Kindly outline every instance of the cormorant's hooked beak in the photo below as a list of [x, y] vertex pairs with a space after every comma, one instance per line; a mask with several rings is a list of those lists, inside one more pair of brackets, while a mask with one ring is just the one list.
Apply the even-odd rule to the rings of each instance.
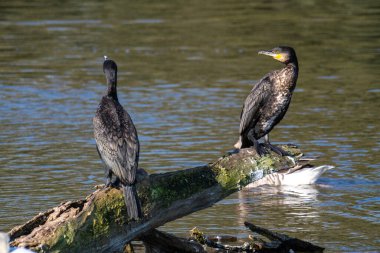
[[272, 51], [274, 50], [269, 50], [271, 51], [259, 51], [258, 54], [262, 54], [264, 55], [271, 56], [272, 58], [277, 60], [281, 62], [285, 62], [286, 60], [286, 59], [285, 55], [281, 53], [276, 53]]
[[259, 51], [258, 54], [266, 55], [269, 56], [274, 57], [278, 54], [271, 52], [273, 51]]

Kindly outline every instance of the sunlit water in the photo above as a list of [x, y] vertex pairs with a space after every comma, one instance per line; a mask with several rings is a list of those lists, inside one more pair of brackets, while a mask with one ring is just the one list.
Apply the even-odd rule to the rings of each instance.
[[165, 230], [183, 236], [195, 225], [207, 233], [237, 235], [239, 239], [246, 239], [248, 232], [242, 222], [247, 221], [324, 246], [329, 251], [379, 251], [379, 204], [380, 134], [379, 119], [380, 97], [379, 71], [380, 63], [380, 5], [378, 1], [332, 1], [328, 4], [317, 1], [200, 1], [153, 3], [115, 1], [111, 2], [50, 1], [42, 5], [28, 1], [2, 1], [0, 7], [0, 230], [6, 231], [37, 214], [64, 201], [82, 198], [92, 191], [94, 185], [103, 182], [103, 170], [95, 149], [92, 131], [92, 118], [106, 86], [101, 67], [104, 54], [117, 61], [119, 68], [119, 100], [131, 114], [139, 133], [141, 145], [141, 166], [152, 173], [182, 169], [213, 161], [232, 147], [236, 140], [241, 106], [253, 83], [271, 70], [282, 66], [267, 57], [256, 55], [258, 50], [269, 49], [279, 44], [287, 44], [296, 48], [300, 64], [300, 76], [290, 109], [285, 118], [270, 135], [275, 143], [297, 143], [306, 154], [321, 156], [317, 163], [335, 165], [336, 169], [326, 172], [316, 185], [287, 188], [265, 187], [241, 191], [211, 207], [166, 225]]

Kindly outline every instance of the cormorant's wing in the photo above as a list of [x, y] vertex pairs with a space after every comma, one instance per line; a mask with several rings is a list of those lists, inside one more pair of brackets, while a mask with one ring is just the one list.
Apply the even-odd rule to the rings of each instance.
[[135, 180], [135, 174], [138, 167], [139, 151], [139, 143], [136, 129], [129, 115], [120, 105], [118, 106], [112, 103], [108, 103], [104, 106], [100, 105], [101, 111], [97, 112], [93, 120], [95, 132], [95, 138], [98, 150], [105, 165], [124, 183], [132, 184]]
[[240, 127], [239, 131], [240, 135], [246, 131], [252, 128], [256, 123], [259, 117], [258, 113], [260, 109], [266, 102], [270, 94], [271, 90], [271, 83], [267, 74], [266, 76], [259, 81], [252, 89], [250, 93], [247, 97], [243, 105], [243, 106], [240, 118]]
[[123, 123], [126, 127], [123, 132], [123, 141], [122, 145], [119, 145], [118, 159], [125, 161], [125, 165], [122, 167], [127, 168], [128, 179], [128, 183], [132, 184], [135, 180], [136, 171], [138, 168], [139, 155], [140, 147], [137, 132], [135, 127], [129, 114], [124, 110]]

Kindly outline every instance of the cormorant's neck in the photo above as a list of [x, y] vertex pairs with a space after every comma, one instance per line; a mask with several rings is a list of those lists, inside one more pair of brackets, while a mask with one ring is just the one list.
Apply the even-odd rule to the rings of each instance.
[[292, 60], [292, 61], [285, 63], [287, 65], [276, 75], [281, 79], [278, 83], [278, 89], [287, 91], [294, 92], [293, 91], [295, 87], [298, 76], [298, 65], [297, 61]]
[[117, 93], [117, 84], [116, 80], [107, 80], [108, 89], [107, 90], [107, 96], [111, 97], [116, 100], [118, 100]]
[[294, 59], [293, 61], [286, 63], [287, 66], [291, 66], [294, 67], [298, 72], [298, 63], [297, 59]]

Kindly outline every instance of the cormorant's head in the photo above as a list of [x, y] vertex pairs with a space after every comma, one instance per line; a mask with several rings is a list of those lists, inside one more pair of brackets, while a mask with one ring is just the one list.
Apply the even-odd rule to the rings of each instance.
[[280, 46], [267, 51], [259, 51], [258, 54], [261, 54], [270, 56], [279, 61], [285, 64], [292, 63], [297, 63], [297, 59], [295, 51], [292, 47], [284, 46]]
[[107, 82], [112, 84], [116, 84], [117, 78], [117, 67], [116, 63], [112, 60], [107, 58], [107, 56], [104, 56], [105, 60], [103, 64], [103, 72], [104, 72], [106, 76]]

